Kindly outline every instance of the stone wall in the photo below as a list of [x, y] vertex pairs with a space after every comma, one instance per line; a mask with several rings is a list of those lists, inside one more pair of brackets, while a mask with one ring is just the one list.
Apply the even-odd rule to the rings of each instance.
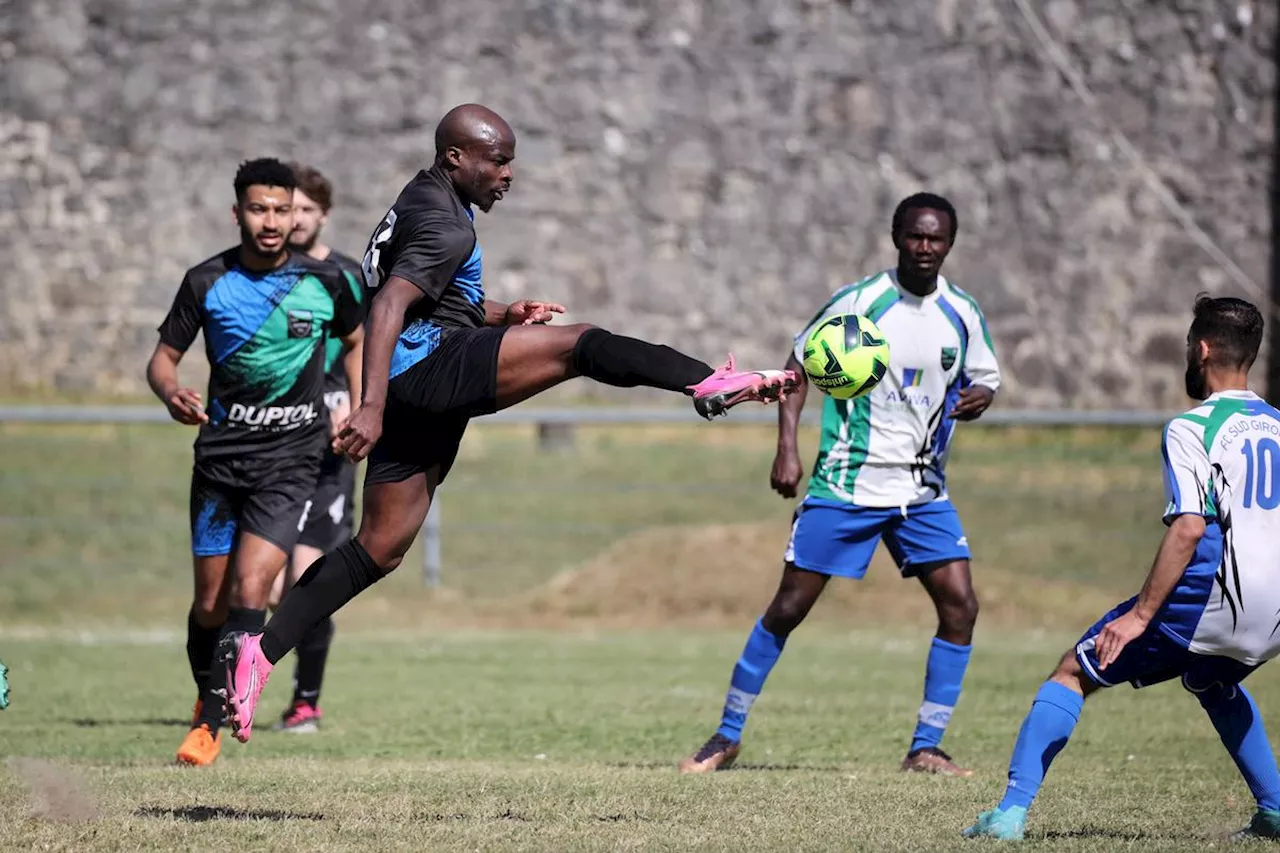
[[947, 271], [983, 303], [1009, 377], [1007, 405], [1138, 408], [1181, 404], [1180, 356], [1190, 300], [1200, 288], [1246, 295], [1189, 237], [1114, 141], [1121, 133], [1196, 222], [1259, 287], [1266, 287], [1278, 4], [1264, 0], [1031, 0], [1029, 4], [1097, 99], [1096, 111], [1081, 101], [1047, 59], [1016, 0], [476, 0], [300, 0], [272, 5], [233, 0], [0, 0], [0, 261], [0, 392], [39, 388], [106, 393], [135, 393], [160, 320], [184, 269], [233, 242], [231, 177], [239, 160], [268, 154], [306, 159], [332, 175], [340, 196], [328, 237], [356, 255], [403, 182], [429, 160], [433, 124], [448, 106], [476, 99], [504, 112], [520, 134], [515, 193], [480, 222], [490, 292], [500, 299], [525, 294], [562, 299], [579, 319], [677, 344], [710, 360], [732, 348], [743, 362], [779, 364], [791, 334], [832, 289], [892, 261], [887, 222], [897, 199], [923, 187], [949, 195], [961, 211], [961, 235]]

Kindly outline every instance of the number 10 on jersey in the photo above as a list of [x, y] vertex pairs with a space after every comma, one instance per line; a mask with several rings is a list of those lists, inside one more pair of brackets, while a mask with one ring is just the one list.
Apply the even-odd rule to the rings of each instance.
[[1280, 505], [1280, 444], [1269, 438], [1263, 438], [1255, 444], [1250, 440], [1245, 440], [1241, 450], [1246, 460], [1246, 477], [1242, 504], [1244, 508], [1251, 508], [1255, 502], [1260, 509], [1271, 510]]

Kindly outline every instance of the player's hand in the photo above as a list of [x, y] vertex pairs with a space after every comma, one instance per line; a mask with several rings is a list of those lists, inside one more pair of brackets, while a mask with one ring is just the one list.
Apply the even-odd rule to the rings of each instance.
[[803, 475], [802, 465], [798, 453], [791, 451], [779, 451], [773, 462], [770, 478], [772, 488], [783, 497], [790, 499], [796, 497], [799, 483]]
[[335, 454], [344, 455], [353, 462], [359, 462], [367, 456], [379, 439], [382, 429], [383, 409], [379, 407], [359, 405], [340, 428], [332, 446]]
[[992, 404], [994, 397], [994, 391], [986, 386], [978, 385], [971, 385], [961, 391], [959, 399], [957, 403], [949, 415], [958, 421], [971, 421], [980, 417]]
[[170, 415], [173, 420], [186, 425], [197, 425], [206, 423], [210, 420], [202, 405], [202, 395], [194, 389], [188, 388], [180, 388], [171, 394], [165, 403]]
[[1107, 623], [1098, 635], [1095, 644], [1095, 653], [1099, 661], [1099, 670], [1104, 670], [1117, 659], [1128, 644], [1142, 635], [1147, 629], [1149, 623], [1134, 608], [1119, 617]]
[[523, 299], [512, 303], [507, 308], [505, 318], [506, 325], [521, 325], [542, 324], [551, 321], [554, 315], [565, 313], [566, 308], [560, 304]]

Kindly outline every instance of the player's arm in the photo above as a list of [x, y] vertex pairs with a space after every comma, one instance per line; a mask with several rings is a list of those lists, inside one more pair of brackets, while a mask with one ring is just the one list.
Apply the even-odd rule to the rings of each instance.
[[779, 402], [778, 410], [778, 427], [777, 446], [770, 477], [772, 488], [786, 499], [794, 498], [798, 492], [798, 488], [803, 472], [798, 446], [798, 424], [807, 396], [808, 380], [799, 360], [793, 352], [789, 357], [785, 369], [795, 372], [799, 386]]
[[340, 338], [344, 345], [343, 366], [351, 400], [361, 400], [364, 344], [364, 327], [357, 327], [354, 331]]
[[1120, 654], [1127, 644], [1144, 633], [1177, 584], [1189, 564], [1206, 529], [1205, 518], [1199, 515], [1180, 515], [1170, 524], [1161, 542], [1151, 569], [1132, 609], [1104, 626], [1097, 639], [1096, 651], [1101, 669], [1105, 670]]
[[334, 444], [335, 451], [346, 455], [353, 461], [359, 461], [368, 455], [380, 436], [386, 401], [391, 359], [409, 308], [427, 296], [415, 283], [393, 274], [377, 291], [370, 304], [367, 328], [362, 336], [362, 374], [356, 387], [360, 388], [359, 405], [339, 431]]
[[964, 374], [968, 381], [951, 413], [955, 419], [965, 421], [976, 420], [989, 408], [1001, 383], [1001, 376], [993, 345], [984, 315], [976, 304], [969, 304], [966, 320], [970, 330], [969, 341], [965, 354]]
[[168, 313], [158, 329], [160, 339], [148, 363], [146, 372], [148, 384], [153, 392], [165, 405], [174, 421], [188, 425], [206, 423], [209, 419], [203, 408], [200, 391], [180, 386], [178, 365], [202, 326], [202, 317], [193, 284], [189, 276], [184, 278]]
[[509, 304], [490, 299], [484, 300], [484, 309], [485, 315], [484, 324], [487, 326], [497, 326], [506, 325], [505, 320]]
[[1098, 638], [1097, 651], [1100, 665], [1104, 668], [1115, 660], [1127, 644], [1145, 632], [1187, 568], [1206, 529], [1206, 518], [1213, 516], [1207, 497], [1211, 492], [1211, 466], [1198, 426], [1177, 417], [1165, 429], [1162, 448], [1165, 490], [1168, 501], [1164, 516], [1168, 529], [1160, 545], [1151, 569], [1133, 608], [1104, 627]]
[[208, 422], [209, 418], [203, 409], [202, 396], [198, 390], [181, 386], [178, 374], [178, 365], [183, 356], [183, 352], [161, 341], [156, 347], [147, 366], [147, 381], [154, 394], [163, 402], [174, 420], [187, 425], [196, 425]]
[[563, 305], [536, 300], [523, 299], [509, 304], [487, 299], [484, 303], [485, 315], [485, 325], [490, 326], [542, 324], [549, 322], [556, 313], [564, 313], [566, 309]]

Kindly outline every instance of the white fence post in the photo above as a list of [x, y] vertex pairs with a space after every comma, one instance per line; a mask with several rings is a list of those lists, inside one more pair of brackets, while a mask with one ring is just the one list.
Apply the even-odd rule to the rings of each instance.
[[423, 578], [425, 586], [432, 588], [439, 587], [441, 574], [441, 506], [440, 493], [438, 489], [432, 500], [422, 527], [423, 553]]

